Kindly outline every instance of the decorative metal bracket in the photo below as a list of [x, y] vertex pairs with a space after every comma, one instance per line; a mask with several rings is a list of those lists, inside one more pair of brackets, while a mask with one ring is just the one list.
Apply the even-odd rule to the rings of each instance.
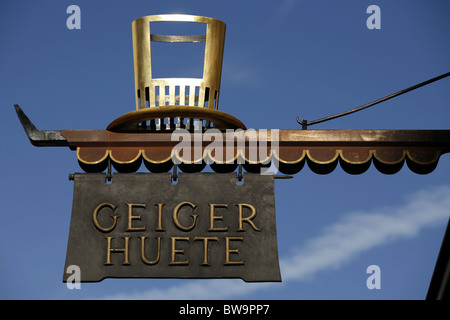
[[40, 130], [37, 129], [19, 106], [20, 105], [15, 104], [14, 106], [17, 114], [22, 125], [32, 145], [40, 147], [41, 146], [68, 146], [67, 140], [61, 135], [60, 131]]

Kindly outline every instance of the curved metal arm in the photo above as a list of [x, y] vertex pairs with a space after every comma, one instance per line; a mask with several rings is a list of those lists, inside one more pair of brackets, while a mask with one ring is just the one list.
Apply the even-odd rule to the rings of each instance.
[[15, 104], [14, 106], [19, 119], [32, 145], [41, 147], [42, 146], [68, 146], [67, 140], [61, 135], [60, 131], [38, 130], [34, 125], [19, 106], [20, 105]]
[[296, 118], [297, 122], [301, 125], [303, 130], [306, 130], [308, 126], [316, 124], [334, 119], [354, 113], [373, 106], [377, 104], [408, 92], [442, 79], [450, 76], [450, 72], [446, 73], [418, 84], [405, 89], [387, 96], [369, 103], [359, 107], [337, 114], [323, 118], [317, 120], [311, 121], [304, 120], [300, 121], [299, 117]]

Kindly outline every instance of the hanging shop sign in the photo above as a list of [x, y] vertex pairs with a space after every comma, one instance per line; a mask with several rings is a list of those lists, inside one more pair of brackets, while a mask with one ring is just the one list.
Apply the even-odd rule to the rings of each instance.
[[[237, 183], [236, 174], [220, 174], [210, 173], [180, 174], [176, 185], [172, 183], [171, 174], [150, 174], [146, 173], [122, 174], [116, 173], [111, 184], [105, 183], [105, 174], [74, 174], [74, 199], [65, 270], [71, 265], [77, 265], [81, 271], [81, 281], [99, 281], [105, 278], [240, 278], [246, 281], [281, 281], [278, 261], [273, 176], [253, 174], [246, 174], [242, 184]], [[64, 273], [64, 282], [70, 274]]]

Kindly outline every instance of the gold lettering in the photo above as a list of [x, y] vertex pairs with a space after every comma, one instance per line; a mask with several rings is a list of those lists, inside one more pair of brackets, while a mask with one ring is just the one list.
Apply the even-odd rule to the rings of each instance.
[[137, 216], [132, 215], [133, 211], [133, 208], [139, 207], [142, 208], [146, 208], [146, 204], [128, 204], [127, 202], [128, 208], [128, 227], [127, 231], [145, 231], [145, 226], [143, 227], [133, 227], [132, 224], [133, 220], [139, 220], [141, 219], [141, 215], [137, 215]]
[[193, 210], [193, 211], [198, 207], [194, 204], [190, 202], [186, 201], [179, 203], [174, 209], [173, 212], [173, 219], [174, 223], [177, 227], [179, 229], [183, 231], [190, 231], [195, 227], [198, 215], [191, 215], [192, 219], [193, 217], [193, 222], [191, 226], [187, 227], [181, 225], [179, 220], [178, 218], [178, 214], [181, 208], [185, 206], [190, 206]]
[[210, 208], [210, 227], [208, 231], [228, 231], [228, 227], [219, 228], [215, 227], [214, 226], [214, 221], [217, 220], [223, 220], [223, 215], [219, 216], [216, 216], [214, 215], [216, 206], [217, 207], [222, 208], [228, 208], [228, 204], [209, 204]]
[[223, 265], [244, 265], [244, 261], [243, 260], [237, 261], [231, 261], [230, 258], [230, 253], [239, 254], [240, 251], [239, 248], [235, 249], [230, 249], [230, 241], [244, 241], [244, 238], [242, 237], [225, 237], [226, 242], [225, 257], [225, 264]]
[[145, 246], [146, 238], [148, 237], [142, 236], [141, 237], [141, 259], [145, 264], [150, 265], [154, 265], [158, 263], [160, 258], [161, 244], [161, 237], [157, 237], [157, 256], [155, 260], [148, 260], [145, 255]]
[[203, 240], [204, 244], [204, 256], [202, 266], [207, 266], [211, 265], [208, 263], [208, 242], [209, 240], [213, 240], [219, 243], [219, 241], [218, 237], [200, 237], [196, 236], [192, 241]]
[[[260, 229], [256, 227], [254, 223], [251, 220], [255, 218], [256, 214], [257, 214], [256, 209], [253, 205], [247, 204], [238, 204], [239, 214], [239, 227], [236, 231], [245, 231], [243, 227], [243, 222], [245, 222], [249, 224], [255, 231], [261, 231]], [[246, 207], [250, 209], [251, 211], [251, 215], [247, 217], [243, 218], [243, 208]]]
[[161, 203], [159, 204], [155, 204], [158, 208], [158, 225], [157, 229], [154, 230], [156, 231], [165, 231], [162, 227], [162, 222], [163, 206], [166, 204]]
[[101, 227], [98, 221], [98, 214], [100, 210], [106, 207], [107, 207], [111, 208], [113, 213], [118, 208], [112, 204], [108, 203], [103, 203], [99, 205], [98, 205], [93, 212], [93, 217], [92, 215], [93, 222], [95, 226], [99, 231], [104, 232], [109, 232], [116, 228], [117, 218], [118, 220], [119, 216], [112, 216], [113, 220], [113, 223], [111, 227], [107, 228]]
[[107, 241], [107, 254], [106, 261], [105, 265], [112, 265], [111, 260], [111, 253], [118, 253], [123, 252], [124, 254], [124, 260], [123, 265], [129, 265], [129, 241], [130, 237], [124, 237], [125, 247], [126, 248], [111, 248], [112, 237], [106, 237]]
[[189, 265], [189, 260], [180, 261], [176, 261], [176, 254], [184, 254], [184, 250], [182, 249], [176, 249], [176, 242], [177, 240], [182, 241], [189, 241], [189, 237], [171, 237], [171, 243], [172, 247], [171, 252], [171, 260], [170, 265]]

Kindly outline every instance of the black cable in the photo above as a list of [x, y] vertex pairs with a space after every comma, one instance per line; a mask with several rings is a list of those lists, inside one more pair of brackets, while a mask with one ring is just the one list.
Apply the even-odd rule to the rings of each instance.
[[382, 102], [398, 96], [421, 87], [442, 79], [446, 77], [450, 76], [450, 72], [449, 72], [428, 80], [400, 91], [387, 96], [364, 105], [347, 111], [330, 116], [309, 122], [305, 120], [300, 121], [298, 117], [296, 119], [298, 123], [302, 125], [302, 129], [306, 130], [308, 126], [316, 124], [338, 118], [370, 107]]

